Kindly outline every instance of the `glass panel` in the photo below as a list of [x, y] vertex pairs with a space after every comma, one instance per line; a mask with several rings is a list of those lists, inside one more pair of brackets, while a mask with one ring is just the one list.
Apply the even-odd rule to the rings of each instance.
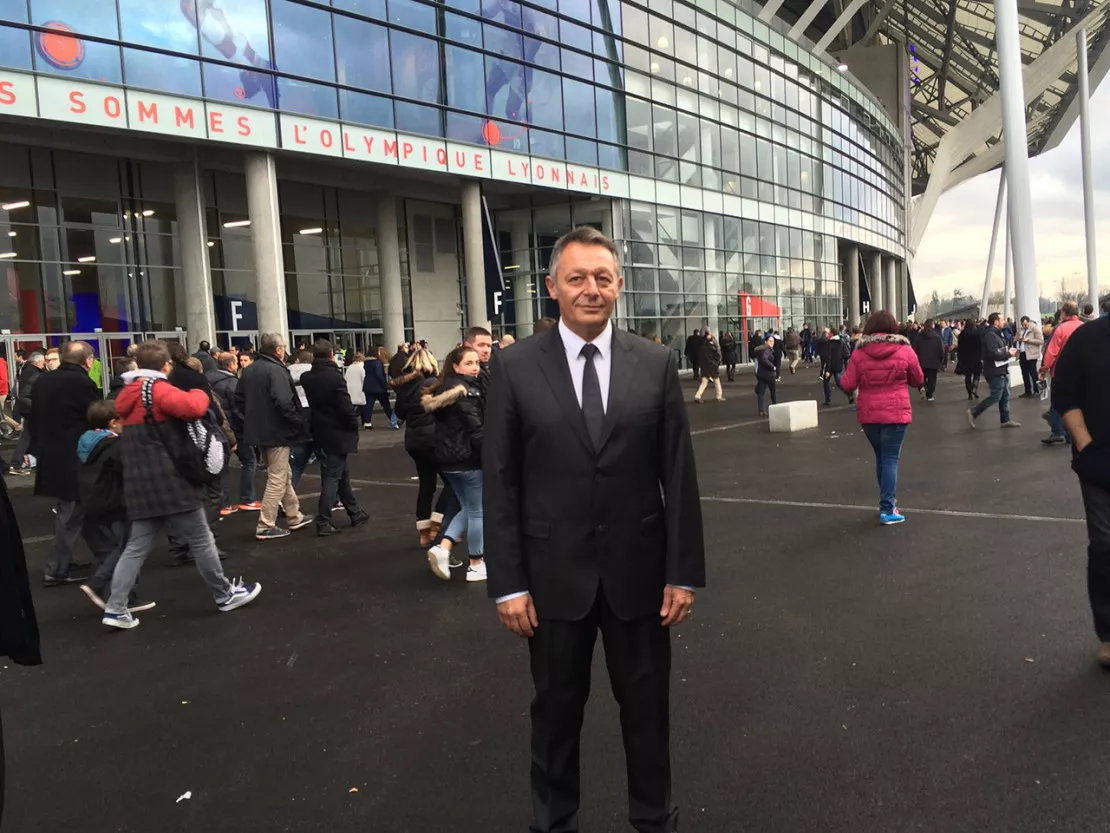
[[[437, 41], [393, 30], [390, 37], [390, 48], [394, 93], [400, 96], [430, 103], [441, 102], [439, 51]], [[405, 121], [419, 121], [428, 115], [417, 116], [416, 111], [406, 112]], [[399, 127], [402, 120], [400, 104], [397, 113]]]
[[[199, 55], [200, 51], [198, 32], [195, 13], [191, 8], [192, 4], [183, 4], [178, 0], [118, 0], [119, 12], [123, 41], [186, 54]], [[182, 25], [181, 15], [187, 23]]]
[[332, 36], [331, 15], [322, 10], [285, 0], [272, 0], [271, 7], [276, 64], [283, 71], [291, 74], [329, 81], [335, 81], [335, 66], [331, 58], [334, 50]]
[[339, 93], [341, 117], [346, 121], [373, 126], [386, 127], [393, 127], [394, 123], [392, 100], [388, 98], [341, 89]]
[[389, 65], [381, 59], [388, 51], [388, 34], [386, 28], [376, 24], [336, 17], [335, 44], [338, 82], [364, 90], [384, 92], [391, 92], [391, 81]]
[[331, 87], [280, 77], [277, 80], [280, 109], [287, 111], [300, 113], [327, 118], [334, 118], [338, 117], [337, 90]]
[[199, 62], [188, 58], [171, 56], [142, 50], [124, 48], [123, 53], [125, 79], [127, 84], [168, 93], [202, 98], [201, 67]]
[[28, 70], [32, 68], [30, 41], [30, 34], [26, 31], [0, 25], [0, 66]]

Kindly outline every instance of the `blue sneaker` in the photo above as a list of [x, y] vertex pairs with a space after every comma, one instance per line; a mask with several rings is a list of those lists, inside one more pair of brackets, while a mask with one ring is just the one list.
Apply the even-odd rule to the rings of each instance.
[[222, 612], [229, 612], [250, 603], [260, 594], [262, 588], [260, 583], [244, 584], [240, 578], [231, 585], [231, 595], [225, 602], [218, 604], [218, 609]]
[[139, 626], [139, 621], [129, 611], [121, 614], [105, 612], [102, 619], [102, 624], [119, 629], [131, 629]]
[[880, 513], [880, 523], [883, 525], [892, 525], [899, 524], [905, 521], [905, 517], [902, 515], [896, 509], [891, 513]]

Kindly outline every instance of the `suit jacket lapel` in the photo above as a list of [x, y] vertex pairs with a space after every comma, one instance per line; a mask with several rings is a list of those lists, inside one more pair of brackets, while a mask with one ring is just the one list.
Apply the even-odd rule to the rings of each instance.
[[598, 453], [604, 448], [618, 422], [624, 414], [630, 385], [637, 363], [637, 359], [628, 341], [628, 336], [614, 328], [611, 355], [609, 392], [605, 418]]
[[588, 452], [593, 454], [594, 450], [575, 391], [566, 357], [565, 348], [557, 328], [549, 331], [541, 347], [540, 369], [547, 381], [557, 401], [563, 409], [569, 423]]

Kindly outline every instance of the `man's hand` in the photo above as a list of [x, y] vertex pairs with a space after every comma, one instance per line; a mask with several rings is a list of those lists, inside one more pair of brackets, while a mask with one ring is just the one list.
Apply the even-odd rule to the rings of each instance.
[[497, 605], [498, 614], [501, 622], [504, 626], [519, 636], [529, 638], [534, 635], [534, 631], [538, 626], [538, 620], [531, 594], [527, 594], [504, 602]]
[[667, 585], [664, 589], [663, 603], [660, 613], [662, 626], [669, 627], [679, 624], [691, 616], [695, 596], [693, 592], [680, 588]]

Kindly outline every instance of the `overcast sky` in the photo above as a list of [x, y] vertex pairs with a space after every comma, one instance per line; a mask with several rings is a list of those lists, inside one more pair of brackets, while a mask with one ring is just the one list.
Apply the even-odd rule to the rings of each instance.
[[[998, 183], [999, 172], [987, 173], [969, 181], [942, 195], [914, 261], [913, 277], [916, 297], [924, 302], [935, 289], [943, 295], [957, 288], [976, 299], [982, 294]], [[1051, 297], [1061, 290], [1061, 280], [1067, 280], [1069, 290], [1087, 287], [1079, 128], [1078, 119], [1060, 146], [1031, 160], [1031, 180], [1038, 282], [1043, 296]], [[1100, 284], [1103, 295], [1110, 289], [1110, 84], [1102, 84], [1092, 97], [1092, 154]], [[1004, 256], [1001, 234], [995, 259], [992, 291], [1000, 291], [1003, 285]]]

